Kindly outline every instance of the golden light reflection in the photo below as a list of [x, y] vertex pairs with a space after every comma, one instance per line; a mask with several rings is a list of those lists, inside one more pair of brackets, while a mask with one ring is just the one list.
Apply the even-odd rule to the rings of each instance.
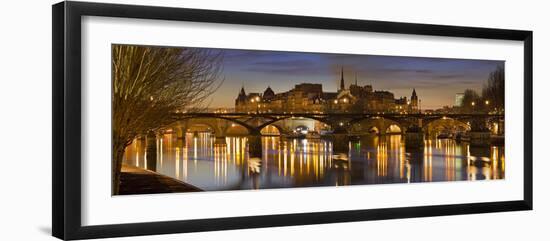
[[160, 158], [161, 152], [162, 154], [162, 149], [160, 145], [161, 139], [162, 138], [156, 138], [156, 146], [157, 150], [156, 151], [156, 155], [159, 160], [160, 167], [161, 165], [162, 167], [162, 158]]
[[466, 159], [467, 161], [467, 174], [468, 180], [475, 180], [475, 177], [471, 177], [473, 176], [471, 171], [470, 167], [472, 163], [471, 162], [471, 158], [470, 145], [468, 144], [466, 145], [467, 151]]
[[183, 156], [182, 155], [183, 177], [183, 181], [187, 181], [188, 173], [188, 146], [186, 142], [184, 149], [182, 150]]
[[193, 137], [193, 145], [194, 149], [193, 154], [194, 154], [193, 159], [195, 171], [196, 171], [197, 166], [198, 152], [198, 137], [194, 136], [196, 137]]
[[145, 149], [144, 154], [144, 169], [148, 169], [147, 164], [148, 164], [147, 161], [147, 149]]
[[175, 149], [175, 172], [176, 178], [180, 179], [180, 149], [181, 148], [177, 147]]
[[387, 152], [387, 143], [385, 142], [383, 142], [379, 144], [377, 148], [377, 175], [380, 176], [386, 176], [387, 174], [387, 157], [388, 159]]
[[288, 155], [287, 148], [287, 144], [285, 141], [284, 150], [284, 156], [283, 161], [284, 159], [283, 166], [283, 174], [286, 178], [287, 174], [287, 163]]
[[[494, 147], [492, 147], [491, 156], [491, 162], [492, 172], [490, 173], [497, 173], [498, 165], [498, 148]], [[492, 179], [496, 179], [498, 177], [495, 175], [493, 175]]]
[[[424, 156], [423, 161], [424, 159], [423, 166], [424, 180], [428, 182], [432, 181], [432, 159], [433, 155], [432, 144], [432, 140], [430, 139], [426, 141], [425, 140]], [[438, 139], [435, 143], [437, 149], [437, 146], [439, 141]]]
[[[263, 187], [271, 185], [278, 187], [325, 185], [329, 182], [333, 185], [345, 185], [370, 183], [451, 181], [459, 180], [504, 179], [505, 163], [503, 147], [494, 146], [486, 149], [471, 149], [467, 143], [458, 143], [451, 139], [442, 139], [432, 138], [425, 140], [424, 147], [417, 150], [406, 149], [404, 136], [399, 135], [371, 136], [365, 139], [361, 137], [360, 141], [349, 142], [333, 156], [333, 142], [325, 139], [301, 139], [266, 136], [261, 138], [261, 159], [257, 158], [257, 168], [251, 172], [248, 150], [249, 146], [247, 137], [226, 137], [225, 142], [219, 140], [211, 133], [186, 133], [186, 138], [182, 141], [171, 134], [159, 135], [153, 146], [157, 148], [157, 171], [197, 186], [206, 185], [220, 188]], [[144, 140], [136, 138], [126, 151], [124, 158], [125, 163], [145, 168], [153, 162], [147, 160], [147, 146]], [[194, 168], [188, 169], [188, 162], [192, 159]], [[483, 165], [473, 160], [487, 160]], [[245, 184], [252, 180], [256, 180], [254, 184]]]
[[139, 151], [136, 151], [135, 156], [135, 165], [138, 167], [140, 167], [139, 160], [139, 156], [140, 158], [139, 153]]
[[[296, 149], [297, 145], [297, 142], [295, 138], [293, 141], [293, 145], [292, 143], [291, 148], [290, 153], [291, 151], [290, 160], [290, 175], [293, 176], [294, 176], [294, 164], [296, 155], [295, 154]], [[301, 155], [300, 156], [301, 158]]]
[[448, 139], [444, 139], [446, 140], [440, 140], [441, 142], [443, 152], [443, 156], [445, 161], [445, 180], [450, 181], [456, 180], [455, 179], [455, 158], [456, 152], [455, 154], [456, 147], [455, 142]]
[[[403, 179], [405, 175], [408, 175], [405, 172], [407, 171], [405, 167], [406, 163], [405, 162], [405, 147], [404, 142], [399, 141], [401, 142], [397, 143], [399, 144], [399, 148], [397, 152], [397, 154], [399, 157], [399, 167], [400, 179]], [[410, 176], [410, 172], [409, 174], [409, 178]]]
[[163, 155], [164, 151], [163, 146], [163, 142], [164, 142], [162, 137], [161, 135], [160, 142], [160, 155], [156, 155], [160, 158], [160, 162], [161, 166], [163, 162]]

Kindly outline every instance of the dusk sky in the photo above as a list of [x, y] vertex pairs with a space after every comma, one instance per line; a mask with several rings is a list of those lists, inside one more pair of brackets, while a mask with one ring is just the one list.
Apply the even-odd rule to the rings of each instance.
[[355, 81], [356, 74], [360, 86], [371, 84], [375, 90], [387, 90], [393, 92], [396, 98], [403, 96], [410, 98], [412, 91], [415, 87], [423, 109], [432, 109], [454, 104], [455, 94], [470, 88], [480, 92], [491, 71], [495, 70], [498, 65], [503, 65], [504, 61], [431, 58], [403, 57], [364, 55], [311, 53], [251, 50], [232, 50], [224, 49], [224, 67], [220, 76], [225, 79], [222, 85], [210, 99], [209, 107], [233, 107], [240, 88], [244, 85], [246, 93], [255, 92], [262, 93], [269, 85], [276, 93], [288, 91], [293, 88], [295, 84], [304, 83], [318, 83], [323, 85], [323, 92], [336, 92], [338, 82], [340, 78], [340, 68], [343, 66], [346, 88]]

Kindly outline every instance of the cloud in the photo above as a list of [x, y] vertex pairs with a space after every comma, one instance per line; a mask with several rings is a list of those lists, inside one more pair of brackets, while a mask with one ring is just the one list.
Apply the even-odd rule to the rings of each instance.
[[301, 67], [293, 67], [275, 68], [267, 67], [269, 68], [263, 67], [248, 67], [250, 68], [245, 68], [244, 70], [252, 72], [262, 73], [269, 74], [280, 74], [284, 75], [295, 74], [309, 74], [313, 72], [308, 70]]
[[463, 74], [445, 74], [441, 75], [438, 75], [434, 76], [434, 78], [443, 80], [450, 79], [456, 79], [465, 77], [465, 75]]
[[[262, 89], [269, 84], [278, 91], [286, 91], [295, 84], [302, 82], [321, 83], [327, 88], [336, 88], [340, 75], [341, 66], [343, 67], [346, 84], [353, 83], [356, 73], [359, 85], [372, 84], [375, 89], [383, 89], [391, 91], [398, 95], [410, 95], [412, 88], [416, 88], [417, 92], [421, 93], [426, 105], [438, 105], [441, 99], [454, 100], [454, 94], [468, 88], [480, 89], [489, 74], [498, 65], [503, 63], [500, 61], [434, 58], [387, 56], [342, 54], [309, 53], [297, 52], [242, 50], [225, 50], [224, 66], [224, 71], [230, 80], [226, 83], [229, 89], [239, 89], [243, 82], [247, 82], [247, 89], [253, 90]], [[219, 103], [224, 103], [229, 101], [220, 96]]]
[[395, 73], [404, 73], [423, 74], [430, 74], [435, 72], [433, 70], [425, 69], [412, 69], [394, 68], [385, 68], [380, 70], [382, 71], [380, 72]]
[[268, 60], [253, 62], [249, 65], [256, 66], [258, 66], [275, 68], [296, 67], [309, 67], [313, 65], [313, 61], [306, 60], [302, 59], [288, 59], [286, 60]]

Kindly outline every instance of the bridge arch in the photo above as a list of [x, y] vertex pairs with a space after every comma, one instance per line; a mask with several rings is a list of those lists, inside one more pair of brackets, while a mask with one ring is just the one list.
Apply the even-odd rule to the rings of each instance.
[[285, 133], [284, 129], [281, 127], [275, 124], [271, 124], [264, 127], [260, 130], [261, 135], [280, 135], [284, 133]]
[[468, 121], [462, 120], [447, 117], [438, 118], [430, 119], [426, 120], [423, 124], [423, 131], [428, 134], [432, 134], [436, 135], [445, 132], [451, 133], [466, 132], [472, 130]]
[[[303, 116], [290, 116], [286, 117], [283, 117], [271, 120], [264, 123], [257, 128], [262, 130], [266, 127], [271, 125], [277, 127], [280, 133], [286, 133], [292, 131], [295, 127], [302, 126], [307, 126], [309, 130], [313, 130], [318, 131], [325, 129], [332, 128], [332, 124], [326, 120], [321, 118], [318, 118], [310, 116], [305, 117]], [[293, 121], [295, 124], [288, 124], [288, 121]], [[313, 121], [313, 123], [305, 123], [303, 122]]]
[[250, 131], [245, 127], [244, 126], [233, 123], [231, 123], [225, 130], [223, 134], [225, 134], [222, 136], [245, 136], [250, 134]]
[[380, 134], [380, 132], [379, 128], [375, 127], [377, 126], [371, 126], [373, 127], [368, 128], [368, 132], [374, 134], [378, 134], [376, 135]]
[[389, 124], [391, 125], [387, 126], [386, 130], [386, 134], [401, 134], [403, 133], [402, 129], [399, 125], [395, 124]]
[[382, 135], [389, 134], [399, 134], [404, 132], [406, 128], [403, 124], [399, 122], [392, 119], [379, 117], [370, 117], [366, 118], [357, 119], [353, 120], [350, 129], [350, 134], [362, 135], [371, 133], [372, 134], [378, 134]]
[[168, 129], [171, 129], [177, 138], [185, 138], [186, 133], [201, 132], [209, 132], [216, 133], [220, 132], [220, 131], [214, 123], [205, 122], [202, 120], [186, 120], [182, 121], [178, 121], [168, 127]]
[[[242, 127], [246, 129], [248, 133], [252, 133], [256, 131], [256, 128], [242, 121], [232, 118], [221, 116], [194, 116], [192, 115], [181, 118], [177, 121], [178, 125], [183, 126], [187, 126], [193, 123], [204, 123], [209, 125], [213, 128], [216, 135], [221, 136], [225, 135], [227, 130], [234, 128], [238, 126]], [[220, 123], [221, 120], [224, 123]]]

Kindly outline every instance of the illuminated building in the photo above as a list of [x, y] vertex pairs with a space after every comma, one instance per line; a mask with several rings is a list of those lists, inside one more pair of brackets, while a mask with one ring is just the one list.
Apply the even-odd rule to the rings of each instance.
[[343, 71], [342, 69], [338, 92], [324, 92], [322, 84], [304, 83], [295, 85], [294, 88], [286, 92], [276, 93], [268, 86], [266, 90], [262, 93], [252, 93], [246, 94], [243, 86], [235, 101], [235, 111], [242, 113], [374, 113], [378, 112], [389, 113], [406, 113], [419, 111], [419, 99], [414, 88], [409, 102], [406, 97], [395, 98], [393, 93], [383, 90], [373, 90], [372, 85], [358, 86], [356, 76], [355, 83], [346, 88]]
[[455, 101], [454, 106], [458, 107], [462, 106], [462, 104], [464, 97], [464, 93], [456, 93], [455, 96]]

